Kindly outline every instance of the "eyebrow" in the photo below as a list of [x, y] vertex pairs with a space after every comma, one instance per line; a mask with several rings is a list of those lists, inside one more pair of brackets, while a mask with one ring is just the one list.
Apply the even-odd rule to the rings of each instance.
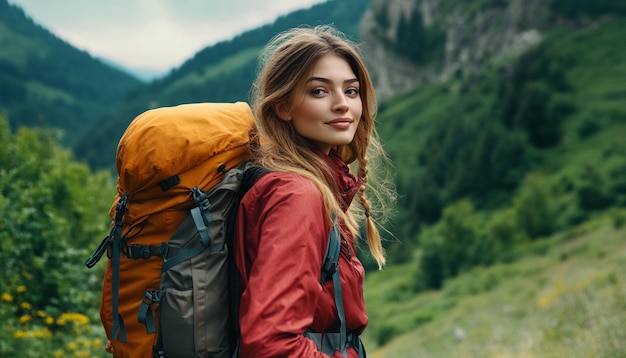
[[[322, 77], [312, 77], [307, 80], [307, 84], [308, 83], [315, 81], [318, 81], [326, 83], [332, 83], [332, 81], [330, 79]], [[360, 81], [356, 78], [351, 78], [343, 81], [343, 85], [344, 84], [358, 83]]]

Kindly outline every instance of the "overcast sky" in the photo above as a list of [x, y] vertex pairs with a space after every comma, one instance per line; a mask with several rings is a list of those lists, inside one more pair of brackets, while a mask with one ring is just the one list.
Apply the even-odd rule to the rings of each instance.
[[19, 6], [36, 22], [79, 49], [85, 50], [95, 56], [107, 58], [133, 69], [149, 69], [163, 72], [180, 65], [202, 48], [220, 41], [230, 39], [244, 31], [271, 22], [279, 16], [301, 8], [305, 8], [327, 0], [9, 0], [9, 2]]

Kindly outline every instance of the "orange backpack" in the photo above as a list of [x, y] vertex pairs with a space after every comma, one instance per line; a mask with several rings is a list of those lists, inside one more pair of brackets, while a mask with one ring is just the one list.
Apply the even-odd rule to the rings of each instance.
[[[115, 357], [185, 356], [230, 356], [233, 348], [228, 333], [230, 329], [228, 309], [220, 308], [228, 305], [228, 276], [222, 273], [228, 264], [224, 234], [227, 218], [216, 217], [210, 209], [226, 213], [235, 207], [243, 169], [242, 165], [249, 156], [247, 148], [250, 132], [254, 125], [254, 117], [247, 103], [199, 103], [150, 110], [136, 117], [123, 134], [117, 149], [116, 164], [118, 174], [117, 193], [109, 214], [113, 220], [110, 233], [86, 262], [87, 267], [93, 267], [106, 251], [109, 258], [103, 283], [100, 316]], [[175, 351], [163, 353], [164, 339], [174, 339]], [[214, 192], [223, 190], [217, 203], [213, 202]], [[219, 268], [221, 273], [212, 275], [206, 273]], [[159, 319], [168, 322], [159, 328]], [[200, 290], [193, 287], [201, 285], [208, 288]], [[219, 335], [206, 333], [222, 330]], [[216, 312], [210, 311], [212, 307], [219, 307]], [[194, 270], [205, 273], [193, 275]], [[176, 270], [167, 270], [176, 264]]]

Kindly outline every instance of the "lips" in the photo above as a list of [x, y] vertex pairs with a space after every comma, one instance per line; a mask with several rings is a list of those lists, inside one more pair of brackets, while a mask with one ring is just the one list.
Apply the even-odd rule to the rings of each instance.
[[334, 128], [339, 129], [346, 129], [350, 127], [353, 121], [347, 118], [340, 118], [342, 119], [337, 119], [327, 122], [326, 124]]
[[352, 120], [349, 118], [339, 118], [330, 121], [326, 123], [330, 125], [339, 124], [348, 124], [352, 123]]

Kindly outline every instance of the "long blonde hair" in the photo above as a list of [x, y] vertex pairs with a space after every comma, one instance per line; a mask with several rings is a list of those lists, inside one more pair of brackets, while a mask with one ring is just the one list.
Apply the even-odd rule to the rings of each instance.
[[[260, 71], [252, 90], [252, 101], [257, 121], [260, 145], [254, 151], [256, 160], [270, 170], [295, 172], [307, 177], [315, 183], [320, 189], [329, 221], [333, 213], [342, 218], [353, 235], [357, 236], [359, 223], [365, 220], [367, 241], [371, 253], [381, 269], [386, 261], [380, 235], [372, 217], [375, 211], [367, 193], [373, 192], [377, 198], [376, 203], [389, 202], [395, 200], [395, 193], [385, 180], [380, 187], [384, 190], [373, 190], [374, 186], [370, 181], [369, 166], [371, 160], [387, 160], [379, 140], [373, 123], [378, 109], [373, 86], [367, 70], [353, 43], [346, 39], [344, 35], [331, 26], [319, 26], [312, 28], [295, 28], [278, 35], [271, 40], [261, 54]], [[281, 119], [275, 110], [277, 104], [283, 103], [290, 108], [294, 91], [312, 69], [318, 59], [327, 54], [338, 55], [347, 61], [360, 83], [360, 95], [363, 106], [362, 116], [351, 144], [337, 146], [335, 150], [343, 161], [356, 171], [356, 176], [364, 182], [358, 193], [361, 209], [352, 204], [349, 211], [344, 214], [335, 196], [336, 188], [327, 180], [331, 175], [331, 170], [328, 165], [313, 149], [307, 139], [298, 134], [290, 123]]]

